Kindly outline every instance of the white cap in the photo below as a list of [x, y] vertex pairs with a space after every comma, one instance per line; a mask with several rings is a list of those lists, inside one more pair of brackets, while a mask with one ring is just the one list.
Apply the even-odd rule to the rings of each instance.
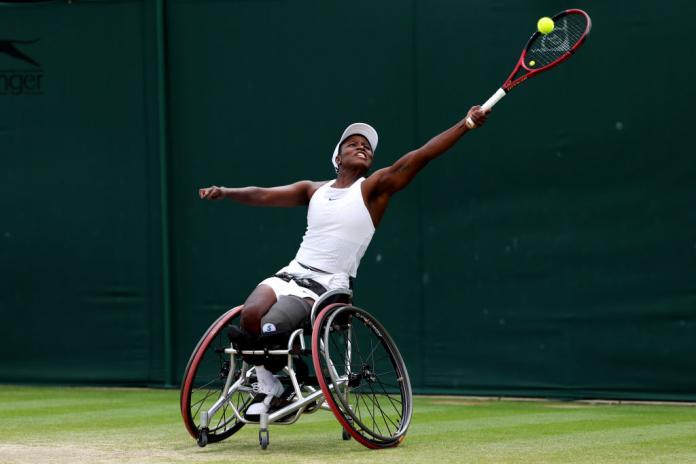
[[373, 154], [376, 150], [378, 142], [378, 135], [375, 129], [368, 124], [358, 122], [350, 125], [345, 129], [334, 150], [332, 157], [332, 161], [334, 168], [338, 168], [336, 161], [340, 146], [343, 141], [350, 136], [356, 134], [364, 136], [370, 144]]

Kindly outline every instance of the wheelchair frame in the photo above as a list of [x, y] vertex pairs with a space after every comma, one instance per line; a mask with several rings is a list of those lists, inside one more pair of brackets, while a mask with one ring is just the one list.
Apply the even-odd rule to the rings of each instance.
[[[324, 293], [313, 305], [310, 316], [312, 332], [312, 350], [307, 350], [305, 342], [305, 331], [302, 327], [291, 333], [286, 349], [238, 350], [229, 342], [222, 350], [214, 349], [224, 361], [217, 376], [221, 380], [224, 376], [224, 383], [216, 400], [210, 405], [197, 411], [199, 421], [196, 426], [191, 400], [199, 367], [214, 338], [220, 335], [228, 325], [241, 311], [241, 305], [224, 314], [209, 328], [193, 351], [185, 372], [181, 392], [181, 412], [188, 431], [196, 439], [199, 446], [205, 446], [210, 442], [225, 439], [246, 424], [259, 424], [259, 445], [265, 450], [270, 441], [269, 424], [289, 425], [295, 423], [303, 413], [313, 413], [320, 409], [331, 410], [344, 428], [343, 440], [353, 437], [368, 448], [383, 448], [397, 446], [403, 439], [410, 423], [412, 412], [411, 386], [404, 363], [393, 341], [384, 328], [367, 312], [351, 305], [352, 291], [348, 289], [339, 289]], [[383, 392], [377, 392], [370, 386], [372, 396], [386, 394], [398, 417], [383, 421], [390, 433], [385, 435], [377, 423], [372, 412], [372, 429], [364, 424], [365, 420], [355, 411], [356, 407], [350, 403], [350, 393], [356, 386], [374, 384], [379, 380], [376, 364], [363, 361], [360, 372], [353, 372], [353, 345], [354, 317], [361, 321], [367, 333], [374, 332], [381, 343], [371, 351], [370, 356], [381, 346], [389, 355], [400, 393], [400, 400], [392, 399], [383, 385], [379, 384]], [[279, 409], [260, 415], [258, 421], [245, 418], [244, 413], [254, 395], [252, 379], [255, 368], [242, 359], [240, 369], [236, 368], [242, 355], [287, 356], [287, 362], [283, 370], [290, 380], [293, 391], [287, 395], [293, 401]], [[318, 386], [302, 384], [295, 369], [295, 357], [312, 355]], [[234, 419], [234, 426], [211, 441], [210, 418], [220, 415], [221, 409], [225, 428]], [[340, 333], [343, 337], [340, 344], [334, 343], [340, 356], [337, 361], [331, 360], [329, 352], [330, 336]], [[379, 399], [370, 404], [362, 398], [368, 410], [377, 408], [384, 414]], [[351, 321], [339, 326], [335, 322], [342, 311], [342, 318]], [[236, 393], [247, 399], [240, 404], [232, 400]], [[234, 417], [226, 421], [225, 412], [229, 409]], [[339, 373], [341, 367], [348, 372]], [[362, 407], [358, 399], [357, 410]]]

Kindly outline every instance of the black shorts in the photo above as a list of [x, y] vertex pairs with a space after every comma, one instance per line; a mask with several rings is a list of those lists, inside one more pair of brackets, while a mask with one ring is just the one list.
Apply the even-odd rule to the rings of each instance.
[[277, 301], [261, 319], [261, 339], [273, 337], [288, 337], [295, 330], [308, 324], [311, 312], [311, 304], [304, 299], [296, 296], [288, 295], [284, 295], [279, 297]]
[[[279, 297], [277, 301], [261, 319], [261, 333], [257, 340], [257, 348], [270, 349], [286, 349], [289, 338], [293, 331], [304, 327], [308, 327], [311, 313], [311, 306], [309, 302], [297, 296], [285, 295]], [[272, 372], [279, 372], [286, 364], [288, 358], [282, 356], [261, 355], [263, 356], [251, 356], [244, 358], [249, 362], [255, 365], [263, 365]]]

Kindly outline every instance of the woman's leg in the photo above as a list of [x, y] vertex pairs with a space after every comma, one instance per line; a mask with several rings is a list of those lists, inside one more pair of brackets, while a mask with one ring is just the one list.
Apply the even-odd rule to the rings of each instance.
[[276, 302], [277, 300], [274, 290], [269, 285], [261, 284], [254, 289], [245, 302], [242, 309], [240, 325], [247, 333], [257, 337], [261, 332], [261, 320], [263, 317]]

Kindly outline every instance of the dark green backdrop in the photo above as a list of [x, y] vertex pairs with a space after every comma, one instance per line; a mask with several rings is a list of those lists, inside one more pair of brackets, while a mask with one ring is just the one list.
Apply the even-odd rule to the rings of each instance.
[[199, 186], [273, 185], [331, 178], [330, 152], [344, 127], [356, 119], [372, 123], [381, 132], [375, 165], [381, 168], [461, 118], [470, 105], [482, 102], [502, 83], [538, 18], [572, 6], [586, 8], [595, 24], [586, 46], [569, 63], [518, 88], [497, 106], [486, 128], [471, 134], [395, 198], [359, 269], [356, 303], [374, 312], [398, 340], [417, 392], [566, 397], [696, 399], [696, 163], [693, 159], [694, 46], [688, 20], [696, 11], [694, 2], [632, 2], [631, 11], [621, 2], [609, 2], [405, 0], [399, 1], [164, 0], [48, 2], [40, 5], [0, 5], [0, 41], [37, 41], [14, 45], [39, 64], [0, 54], [0, 381], [176, 385], [198, 335], [224, 310], [241, 302], [256, 283], [293, 258], [305, 226], [305, 209], [255, 209], [230, 203], [206, 203], [196, 199]]

